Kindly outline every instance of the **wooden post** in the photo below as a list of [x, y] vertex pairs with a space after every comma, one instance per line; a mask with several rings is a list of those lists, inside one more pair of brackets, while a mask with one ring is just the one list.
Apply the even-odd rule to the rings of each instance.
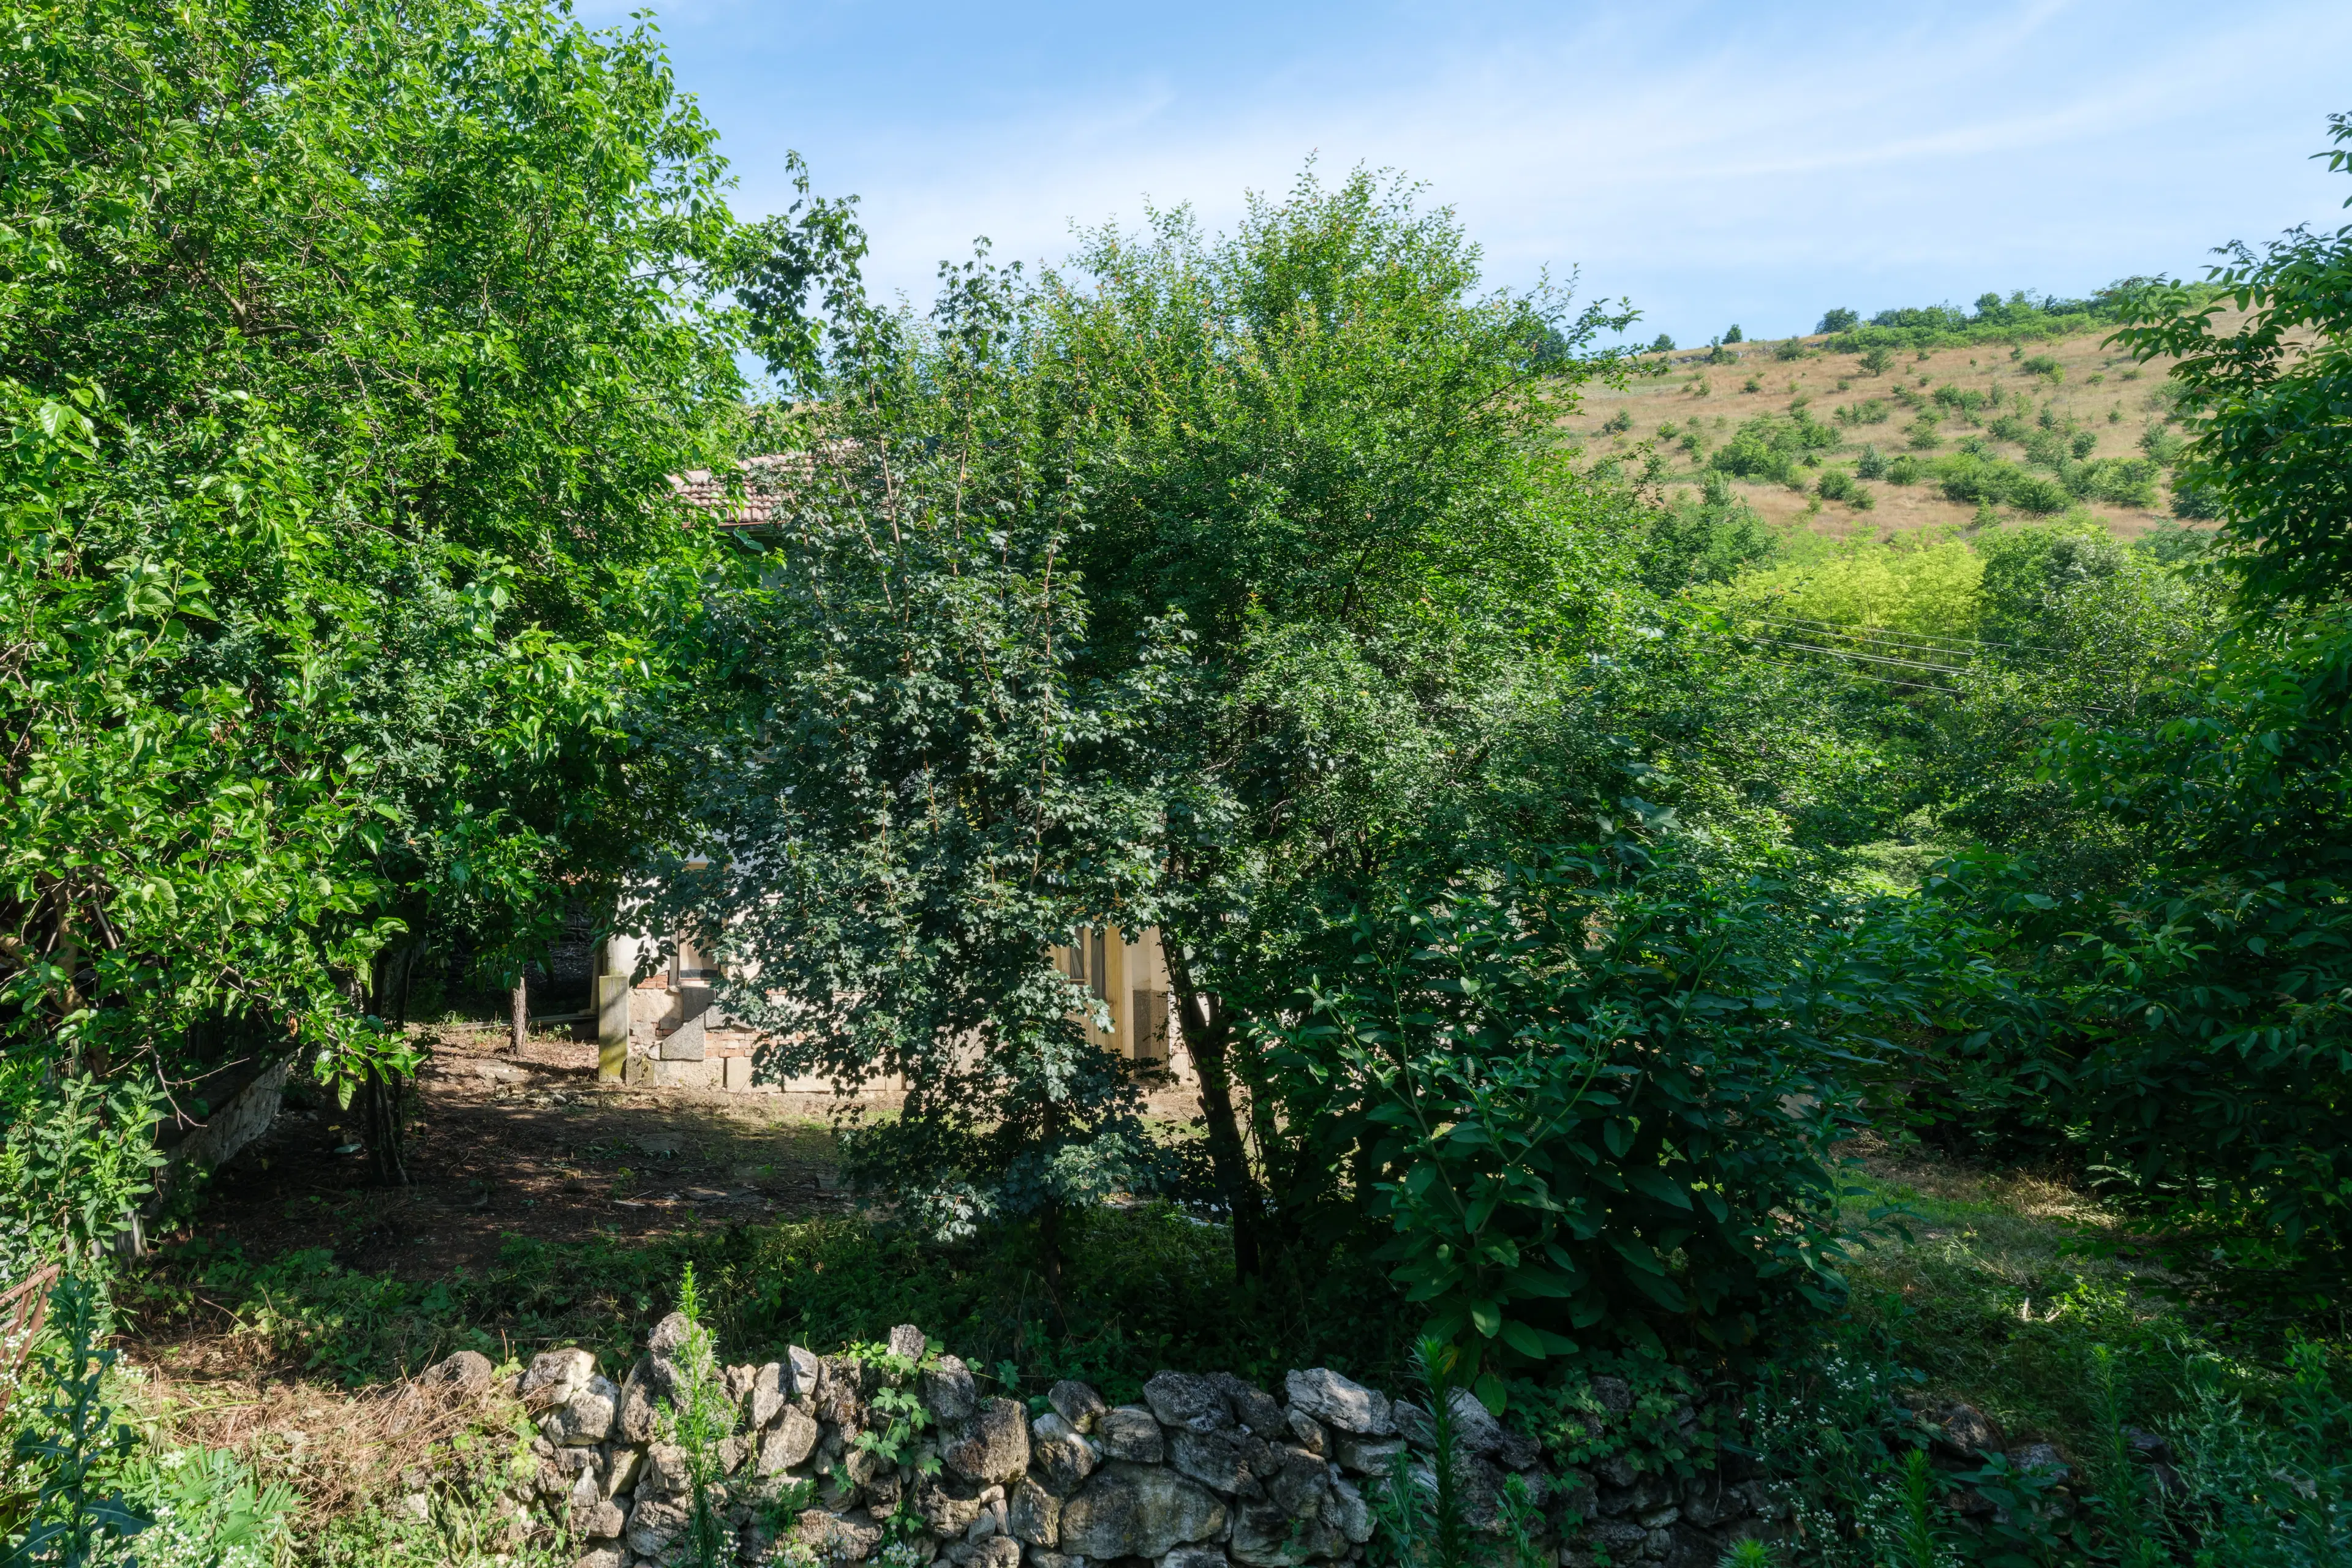
[[519, 969], [510, 996], [511, 1013], [510, 1051], [519, 1057], [522, 1054], [527, 1040], [529, 1021], [528, 982], [528, 965]]

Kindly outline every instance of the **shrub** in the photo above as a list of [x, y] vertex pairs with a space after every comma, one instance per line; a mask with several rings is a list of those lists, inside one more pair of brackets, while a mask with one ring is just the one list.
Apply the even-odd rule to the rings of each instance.
[[1762, 389], [1759, 378], [1752, 374], [1743, 382], [1741, 390], [1745, 393], [1751, 394], [1760, 393]]
[[2032, 428], [2021, 415], [2012, 412], [1999, 416], [1987, 426], [1989, 434], [2001, 440], [2021, 445], [2027, 442]]
[[2063, 381], [2063, 368], [2054, 357], [2044, 354], [2025, 358], [2020, 366], [2021, 373], [2027, 375], [2043, 377], [2053, 383]]
[[2178, 460], [2186, 447], [2186, 440], [2179, 433], [2163, 425], [2152, 424], [2145, 428], [2137, 442], [2141, 451], [2158, 464], [2168, 468]]
[[1773, 352], [1776, 360], [1786, 362], [1799, 361], [1807, 357], [1809, 352], [1801, 339], [1790, 338], [1778, 342]]
[[1650, 349], [1650, 353], [1662, 353], [1673, 352], [1676, 346], [1675, 340], [1668, 333], [1661, 332], [1652, 343]]
[[1726, 331], [1721, 342], [1727, 344], [1743, 342], [1742, 329], [1735, 322]]
[[1917, 458], [1906, 454], [1896, 457], [1888, 463], [1885, 478], [1890, 482], [1898, 485], [1911, 485], [1918, 482], [1925, 475], [1925, 465]]
[[1938, 419], [1931, 413], [1922, 411], [1906, 429], [1908, 447], [1916, 451], [1931, 451], [1941, 446], [1943, 440], [1938, 432]]
[[1621, 434], [1631, 430], [1633, 421], [1630, 410], [1622, 407], [1601, 424], [1601, 430], [1608, 434]]
[[1873, 479], [1885, 478], [1888, 467], [1886, 460], [1878, 451], [1874, 446], [1865, 445], [1856, 460], [1854, 472], [1859, 479]]
[[1832, 308], [1825, 312], [1817, 326], [1815, 332], [1824, 334], [1848, 331], [1860, 324], [1859, 313], [1848, 308]]
[[1892, 367], [1894, 361], [1892, 352], [1884, 346], [1876, 346], [1866, 351], [1860, 358], [1860, 367], [1869, 374], [1875, 375], [1883, 374]]
[[2069, 446], [2072, 455], [2078, 459], [2089, 458], [2097, 446], [2097, 437], [2095, 431], [2085, 429], [2074, 431], [2069, 439]]
[[1436, 873], [1383, 907], [1357, 907], [1349, 916], [1356, 958], [1343, 975], [1319, 978], [1286, 1044], [1301, 1063], [1330, 1064], [1359, 1085], [1369, 1109], [1377, 1206], [1395, 1233], [1385, 1252], [1414, 1299], [1430, 1303], [1433, 1331], [1467, 1345], [1484, 1395], [1508, 1366], [1609, 1349], [1683, 1350], [1752, 1363], [1775, 1327], [1833, 1313], [1844, 1298], [1832, 1226], [1832, 1184], [1819, 1150], [1853, 1111], [1843, 1063], [1875, 1047], [1863, 1025], [1895, 991], [1864, 999], [1864, 985], [1886, 984], [1869, 954], [1797, 909], [1718, 890], [1622, 846], [1541, 848], [1492, 858], [1493, 870], [1470, 879]]
[[2173, 515], [2182, 520], [2203, 521], [2219, 519], [2221, 515], [2218, 496], [2209, 488], [2191, 482], [2176, 481], [2171, 489], [2170, 505]]
[[1884, 423], [1889, 418], [1891, 411], [1884, 399], [1873, 397], [1855, 405], [1842, 405], [1833, 413], [1832, 417], [1836, 422], [1851, 426]]
[[1761, 415], [1742, 423], [1731, 438], [1710, 457], [1710, 466], [1721, 472], [1746, 478], [1789, 481], [1802, 454], [1836, 446], [1836, 436], [1831, 428], [1813, 421], [1801, 410], [1789, 416]]
[[2022, 510], [2039, 515], [2051, 515], [2064, 511], [2074, 499], [2066, 486], [2055, 479], [2024, 473], [2011, 484], [2004, 498], [2008, 503]]
[[1816, 491], [1822, 499], [1832, 500], [1850, 500], [1859, 489], [1853, 476], [1844, 470], [1832, 468], [1822, 471], [1815, 486]]

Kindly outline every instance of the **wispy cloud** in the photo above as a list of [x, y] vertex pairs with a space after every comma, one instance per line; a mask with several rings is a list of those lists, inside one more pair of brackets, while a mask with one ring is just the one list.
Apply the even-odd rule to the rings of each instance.
[[1002, 257], [1052, 258], [1065, 251], [1069, 223], [1139, 217], [1144, 199], [1192, 203], [1213, 226], [1235, 217], [1244, 188], [1282, 189], [1313, 152], [1331, 169], [1360, 163], [1407, 169], [1460, 211], [1504, 281], [1583, 263], [1587, 283], [1635, 300], [1685, 337], [1744, 318], [1752, 332], [1802, 327], [1825, 303], [1884, 304], [2011, 286], [2084, 289], [2123, 272], [2194, 265], [2207, 245], [2325, 216], [2333, 197], [2325, 176], [2301, 163], [2343, 91], [2337, 65], [2352, 46], [2352, 7], [2242, 3], [2224, 18], [2186, 6], [2034, 3], [1919, 8], [1890, 21], [1882, 6], [1302, 7], [1291, 13], [1019, 8], [985, 16], [940, 9], [692, 0], [667, 18], [683, 84], [700, 91], [739, 158], [748, 211], [784, 200], [774, 165], [786, 144], [809, 153], [823, 185], [863, 194], [877, 280], [922, 297], [936, 262], [990, 235]]

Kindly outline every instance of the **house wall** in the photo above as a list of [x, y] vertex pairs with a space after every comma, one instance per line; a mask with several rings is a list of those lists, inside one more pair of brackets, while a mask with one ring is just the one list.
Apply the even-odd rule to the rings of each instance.
[[[738, 1026], [713, 1006], [718, 971], [686, 941], [673, 942], [671, 963], [641, 979], [633, 979], [646, 953], [640, 938], [610, 938], [601, 949], [598, 1001], [601, 1076], [637, 1086], [833, 1093], [835, 1081], [818, 1075], [754, 1083], [755, 1031]], [[1163, 1064], [1181, 1082], [1192, 1077], [1170, 1004], [1170, 985], [1157, 927], [1129, 933], [1112, 926], [1074, 934], [1075, 943], [1054, 948], [1055, 965], [1098, 998], [1110, 1021], [1107, 1029], [1090, 1016], [1085, 1023], [1089, 1040], [1129, 1061]], [[864, 1087], [870, 1092], [899, 1092], [905, 1086], [895, 1076]]]

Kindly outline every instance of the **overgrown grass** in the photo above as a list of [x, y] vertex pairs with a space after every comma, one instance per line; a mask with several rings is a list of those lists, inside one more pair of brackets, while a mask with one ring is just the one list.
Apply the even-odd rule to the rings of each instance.
[[791, 1342], [829, 1352], [846, 1343], [882, 1340], [893, 1324], [914, 1322], [988, 1373], [1037, 1390], [1062, 1377], [1086, 1378], [1113, 1398], [1130, 1397], [1160, 1367], [1216, 1367], [1276, 1382], [1286, 1368], [1321, 1363], [1371, 1380], [1395, 1377], [1417, 1321], [1376, 1265], [1337, 1255], [1265, 1280], [1236, 1280], [1224, 1231], [1158, 1206], [1090, 1211], [1066, 1221], [1063, 1297], [1053, 1299], [1026, 1234], [948, 1247], [891, 1225], [847, 1217], [714, 1230], [640, 1246], [600, 1237], [565, 1244], [513, 1239], [489, 1271], [420, 1285], [354, 1271], [313, 1250], [257, 1261], [234, 1250], [189, 1246], [125, 1291], [147, 1336], [228, 1329], [259, 1359], [354, 1386], [415, 1371], [458, 1349], [478, 1349], [499, 1361], [555, 1344], [583, 1344], [624, 1365], [674, 1300], [683, 1269], [691, 1263], [726, 1358], [773, 1358]]

